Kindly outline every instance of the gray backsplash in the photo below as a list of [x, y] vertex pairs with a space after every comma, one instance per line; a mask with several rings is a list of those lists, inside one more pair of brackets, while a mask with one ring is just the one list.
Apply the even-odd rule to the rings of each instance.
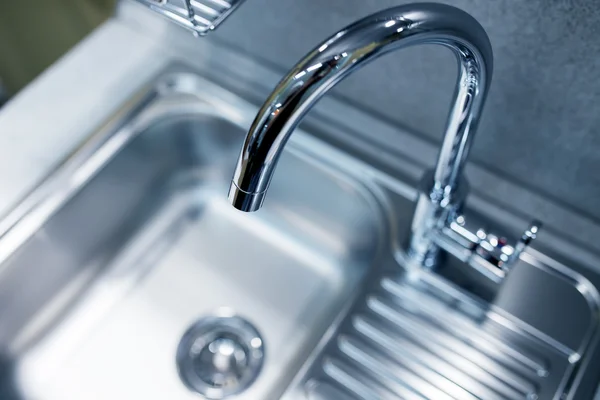
[[[532, 0], [449, 0], [444, 2], [466, 10], [479, 20], [489, 34], [495, 52], [495, 70], [490, 94], [470, 159], [492, 171], [558, 201], [600, 222], [600, 113], [597, 105], [600, 101], [600, 10], [597, 0], [565, 1]], [[337, 96], [400, 126], [406, 127], [436, 143], [440, 140], [455, 80], [456, 62], [448, 50], [435, 46], [402, 50], [379, 60], [340, 84], [335, 90]], [[390, 6], [409, 3], [405, 0], [248, 0], [233, 16], [208, 38], [240, 49], [284, 72], [309, 50], [340, 28], [365, 15]]]

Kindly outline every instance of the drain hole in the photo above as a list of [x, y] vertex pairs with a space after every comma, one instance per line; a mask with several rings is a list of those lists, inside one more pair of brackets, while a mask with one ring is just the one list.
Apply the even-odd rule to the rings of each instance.
[[245, 356], [248, 349], [242, 347], [238, 341], [234, 339], [225, 337], [219, 337], [203, 348], [197, 357], [193, 361], [195, 371], [199, 378], [205, 382], [215, 387], [222, 387], [226, 388], [234, 386], [241, 380], [248, 365], [248, 357]]
[[180, 377], [187, 387], [209, 399], [222, 399], [231, 395], [238, 394], [248, 388], [256, 379], [260, 372], [263, 363], [264, 353], [264, 347], [263, 342], [257, 330], [247, 321], [237, 316], [229, 317], [210, 316], [202, 319], [193, 324], [186, 332], [180, 342], [177, 352], [177, 365]]

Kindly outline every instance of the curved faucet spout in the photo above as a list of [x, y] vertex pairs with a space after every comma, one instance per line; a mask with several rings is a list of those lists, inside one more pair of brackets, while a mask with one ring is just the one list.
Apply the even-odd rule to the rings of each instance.
[[459, 77], [437, 165], [433, 173], [432, 190], [442, 196], [451, 196], [456, 188], [482, 108], [492, 73], [492, 52], [489, 40], [484, 30], [477, 21], [468, 14], [458, 9], [447, 5], [425, 3], [395, 7], [371, 15], [343, 29], [314, 49], [289, 72], [277, 86], [260, 110], [253, 123], [245, 140], [230, 187], [229, 199], [236, 208], [245, 211], [255, 211], [261, 207], [278, 159], [293, 130], [316, 102], [336, 84], [357, 69], [384, 54], [405, 47], [417, 44], [438, 44], [449, 48], [456, 54], [459, 64]]

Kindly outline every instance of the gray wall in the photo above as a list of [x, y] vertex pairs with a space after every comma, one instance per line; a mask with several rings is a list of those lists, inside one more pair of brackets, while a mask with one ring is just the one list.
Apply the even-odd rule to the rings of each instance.
[[[472, 160], [494, 172], [554, 199], [600, 222], [600, 78], [600, 3], [596, 0], [567, 1], [549, 0], [444, 0], [465, 10], [479, 20], [489, 34], [495, 53], [495, 70], [490, 94], [472, 153]], [[446, 49], [431, 46], [403, 50], [379, 60], [343, 82], [335, 89], [336, 95], [401, 126], [407, 127], [434, 142], [439, 142], [455, 80], [456, 62]], [[405, 0], [247, 0], [245, 4], [209, 38], [238, 48], [285, 71], [323, 39], [356, 19], [383, 8], [409, 2]]]

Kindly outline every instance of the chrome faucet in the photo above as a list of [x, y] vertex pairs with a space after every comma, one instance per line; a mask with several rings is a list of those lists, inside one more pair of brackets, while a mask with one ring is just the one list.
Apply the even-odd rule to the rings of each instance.
[[491, 44], [482, 26], [466, 12], [447, 5], [425, 3], [405, 5], [384, 10], [369, 16], [350, 25], [322, 43], [301, 60], [276, 87], [256, 116], [243, 145], [229, 191], [229, 199], [233, 206], [243, 211], [256, 211], [261, 207], [279, 157], [292, 132], [313, 105], [335, 85], [356, 70], [386, 53], [417, 44], [437, 44], [447, 47], [456, 55], [459, 66], [459, 75], [442, 145], [435, 168], [424, 176], [415, 208], [407, 250], [408, 259], [424, 267], [435, 267], [439, 263], [440, 249], [450, 252], [496, 282], [501, 281], [525, 247], [534, 239], [539, 228], [539, 222], [534, 222], [514, 245], [508, 244], [505, 237], [492, 234], [480, 229], [471, 229], [462, 213], [467, 187], [462, 173], [491, 80], [493, 59]]

